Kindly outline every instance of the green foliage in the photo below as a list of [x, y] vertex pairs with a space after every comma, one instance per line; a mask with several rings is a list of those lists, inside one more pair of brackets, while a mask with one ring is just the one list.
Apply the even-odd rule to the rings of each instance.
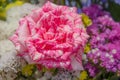
[[112, 1], [108, 0], [108, 5], [109, 3], [108, 10], [111, 14], [114, 19], [114, 20], [119, 21], [120, 21], [120, 5]]
[[6, 10], [2, 7], [0, 7], [0, 19], [2, 20], [6, 20]]
[[120, 80], [120, 77], [116, 74], [118, 73], [108, 72], [106, 70], [102, 70], [91, 80], [104, 80], [102, 79], [107, 80]]
[[120, 76], [119, 78], [117, 75], [112, 76], [109, 80], [120, 80]]
[[36, 67], [34, 64], [28, 64], [23, 67], [22, 68], [17, 74], [17, 78], [16, 76], [15, 80], [35, 80], [36, 79], [34, 73], [35, 75]]
[[22, 68], [22, 75], [26, 77], [33, 76], [31, 75], [35, 72], [36, 68], [34, 64], [29, 64], [25, 66]]

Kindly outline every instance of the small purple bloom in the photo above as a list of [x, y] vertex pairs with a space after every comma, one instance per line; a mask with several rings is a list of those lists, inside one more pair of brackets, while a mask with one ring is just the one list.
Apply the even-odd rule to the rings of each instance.
[[[120, 23], [113, 20], [108, 12], [103, 11], [102, 7], [97, 5], [92, 5], [89, 7], [83, 8], [83, 12], [89, 16], [92, 20], [93, 22], [91, 26], [87, 27], [87, 31], [90, 36], [89, 41], [90, 46], [91, 44], [91, 49], [87, 55], [89, 67], [90, 69], [89, 70], [87, 66], [87, 69], [89, 72], [91, 76], [93, 76], [95, 72], [94, 69], [92, 67], [97, 68], [99, 67], [104, 68], [107, 70], [105, 71], [116, 72], [118, 69], [120, 72]], [[91, 69], [91, 68], [92, 68], [92, 71]], [[93, 66], [91, 67], [90, 66]]]
[[120, 0], [115, 0], [116, 3], [120, 5]]

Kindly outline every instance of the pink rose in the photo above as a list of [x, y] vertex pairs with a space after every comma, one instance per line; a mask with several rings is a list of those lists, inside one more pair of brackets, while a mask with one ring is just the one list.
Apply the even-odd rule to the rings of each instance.
[[81, 59], [83, 51], [83, 48], [85, 44], [87, 41], [88, 36], [85, 29], [81, 19], [81, 15], [77, 14], [76, 8], [72, 8], [65, 6], [60, 6], [47, 2], [43, 7], [35, 10], [29, 15], [25, 17], [20, 20], [19, 26], [17, 30], [13, 36], [11, 38], [12, 42], [15, 44], [16, 48], [21, 56], [23, 56], [29, 63], [33, 63], [43, 65], [49, 68], [61, 68], [77, 70], [81, 70], [82, 68], [82, 64]]

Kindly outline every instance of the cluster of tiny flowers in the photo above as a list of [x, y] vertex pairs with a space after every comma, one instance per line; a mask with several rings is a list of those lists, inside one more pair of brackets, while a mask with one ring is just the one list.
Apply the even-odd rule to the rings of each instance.
[[96, 21], [95, 19], [101, 16], [108, 15], [109, 15], [111, 14], [105, 11], [103, 11], [103, 9], [100, 5], [94, 4], [92, 4], [92, 5], [88, 7], [84, 7], [82, 10], [82, 12], [86, 14], [86, 15], [90, 17], [90, 20], [91, 18], [93, 22]]
[[91, 50], [88, 54], [88, 56], [87, 54], [88, 58], [92, 60], [94, 64], [96, 64], [100, 63], [101, 68], [102, 67], [104, 67], [109, 71], [117, 72], [115, 71], [120, 70], [120, 48], [119, 50], [120, 46], [120, 24], [116, 22], [106, 15], [102, 17], [100, 17], [98, 18], [95, 24], [94, 24], [87, 29], [88, 33], [90, 33], [91, 36], [89, 42], [90, 40]]
[[85, 65], [85, 69], [87, 69], [87, 70], [90, 74], [91, 77], [93, 77], [97, 75], [95, 74], [99, 72], [99, 69], [97, 67], [96, 68], [94, 64], [93, 66], [91, 62], [90, 62], [86, 64]]
[[[94, 76], [96, 72], [95, 71], [95, 70], [93, 71], [92, 67], [100, 68], [104, 68], [108, 71], [110, 71], [115, 72], [120, 71], [120, 23], [114, 21], [109, 14], [109, 13], [102, 11], [102, 8], [95, 6], [90, 7], [92, 6], [89, 7], [82, 10], [85, 12], [86, 16], [87, 15], [92, 19], [93, 23], [91, 26], [87, 27], [87, 31], [90, 36], [89, 41], [91, 49], [88, 53], [87, 56], [88, 60], [89, 58], [86, 68], [92, 77], [93, 76]], [[98, 15], [96, 12], [95, 15], [94, 14], [93, 16], [91, 11], [93, 11], [93, 9], [95, 13], [97, 9]], [[92, 66], [92, 64], [96, 65], [98, 66]], [[88, 65], [90, 65], [89, 68], [88, 67], [87, 69]], [[94, 73], [90, 73], [93, 72], [94, 72]], [[90, 71], [91, 69], [92, 71]]]

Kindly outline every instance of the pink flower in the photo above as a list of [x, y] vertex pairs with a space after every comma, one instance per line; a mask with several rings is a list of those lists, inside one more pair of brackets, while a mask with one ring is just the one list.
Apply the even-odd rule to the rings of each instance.
[[15, 45], [20, 55], [24, 57], [29, 63], [33, 63], [43, 65], [49, 68], [61, 68], [77, 70], [81, 70], [82, 68], [81, 56], [83, 51], [83, 48], [87, 40], [88, 36], [81, 20], [81, 16], [78, 14], [77, 13], [76, 8], [72, 8], [65, 6], [58, 6], [49, 2], [47, 2], [43, 7], [35, 10], [29, 15], [25, 17], [20, 20], [19, 26], [17, 30], [13, 36], [11, 38], [12, 41]]

